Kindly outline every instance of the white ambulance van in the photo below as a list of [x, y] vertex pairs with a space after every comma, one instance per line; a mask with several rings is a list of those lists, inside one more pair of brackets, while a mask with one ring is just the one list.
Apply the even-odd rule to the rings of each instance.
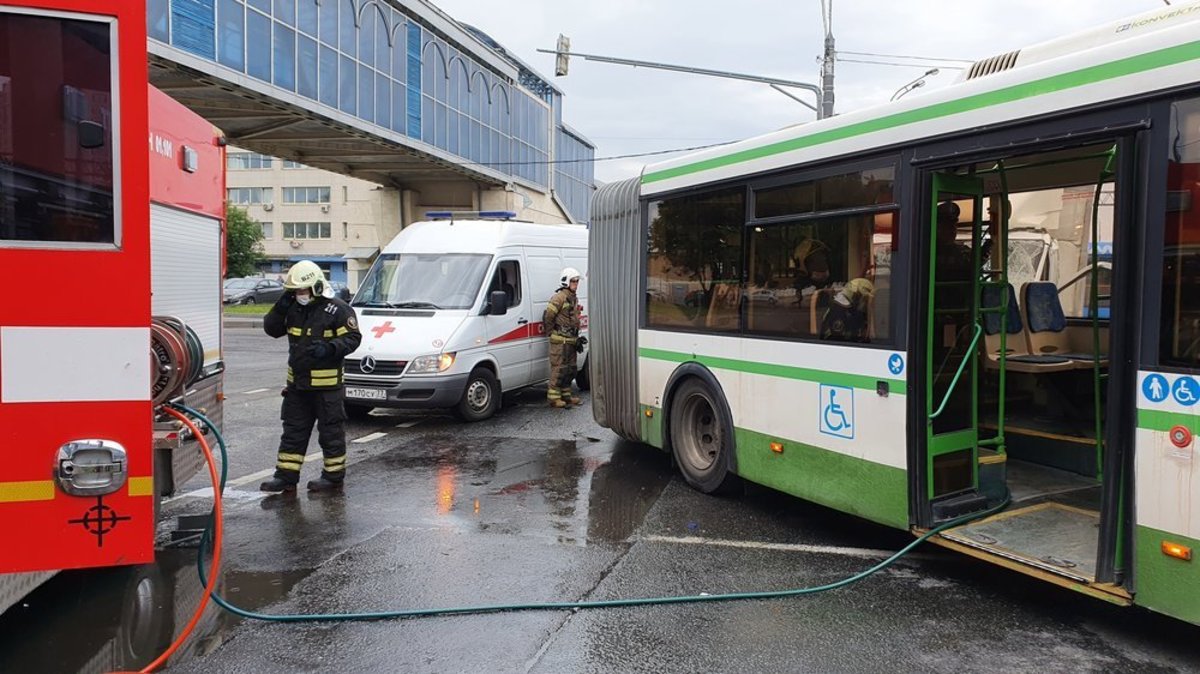
[[[542, 329], [542, 316], [548, 301], [560, 286], [561, 269], [572, 266], [582, 274], [578, 292], [584, 336], [587, 332], [587, 227], [577, 225], [518, 222], [512, 212], [427, 213], [428, 220], [408, 226], [386, 246], [366, 276], [352, 302], [363, 337], [360, 348], [345, 359], [346, 409], [350, 417], [364, 417], [375, 407], [419, 409], [453, 409], [463, 420], [476, 421], [490, 417], [500, 408], [502, 393], [548, 381], [548, 340]], [[579, 355], [580, 371], [576, 384], [588, 389], [587, 350]]]

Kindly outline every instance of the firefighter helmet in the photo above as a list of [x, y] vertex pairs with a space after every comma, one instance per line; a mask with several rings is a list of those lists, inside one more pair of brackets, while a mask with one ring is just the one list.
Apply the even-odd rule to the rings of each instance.
[[284, 281], [285, 289], [294, 291], [304, 289], [310, 289], [315, 296], [333, 297], [332, 288], [325, 281], [324, 274], [318, 265], [308, 260], [303, 260], [293, 265], [289, 270]]
[[576, 269], [572, 267], [567, 267], [562, 269], [560, 276], [560, 282], [563, 287], [568, 286], [571, 280], [577, 280], [581, 278], [581, 273]]

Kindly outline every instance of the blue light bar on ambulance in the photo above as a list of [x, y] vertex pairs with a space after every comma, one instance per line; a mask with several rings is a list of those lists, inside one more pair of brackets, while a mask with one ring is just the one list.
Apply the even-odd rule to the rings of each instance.
[[432, 220], [478, 219], [485, 220], [511, 220], [516, 218], [517, 214], [511, 211], [428, 211], [425, 215], [427, 219]]

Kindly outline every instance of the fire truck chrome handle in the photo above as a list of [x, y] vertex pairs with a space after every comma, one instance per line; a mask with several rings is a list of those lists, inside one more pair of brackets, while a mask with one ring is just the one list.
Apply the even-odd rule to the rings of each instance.
[[56, 461], [55, 480], [61, 490], [68, 494], [76, 496], [99, 496], [114, 493], [123, 487], [127, 481], [128, 469], [126, 450], [118, 442], [102, 439], [83, 439], [70, 441], [59, 448]]

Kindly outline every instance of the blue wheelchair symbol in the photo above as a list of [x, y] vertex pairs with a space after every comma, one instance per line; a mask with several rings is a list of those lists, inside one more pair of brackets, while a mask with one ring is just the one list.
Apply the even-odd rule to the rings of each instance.
[[1189, 376], [1182, 376], [1176, 380], [1171, 389], [1172, 396], [1174, 397], [1175, 401], [1184, 406], [1189, 407], [1194, 405], [1200, 401], [1200, 386], [1195, 379]]
[[820, 431], [825, 434], [848, 439], [854, 439], [854, 408], [853, 389], [847, 387], [833, 386], [822, 384], [820, 388]]
[[893, 354], [888, 361], [888, 367], [890, 372], [894, 375], [898, 375], [903, 372], [905, 364], [903, 356], [899, 354]]
[[1170, 388], [1165, 377], [1159, 374], [1150, 374], [1143, 380], [1142, 389], [1143, 395], [1151, 402], [1161, 402], [1165, 400], [1170, 390]]

